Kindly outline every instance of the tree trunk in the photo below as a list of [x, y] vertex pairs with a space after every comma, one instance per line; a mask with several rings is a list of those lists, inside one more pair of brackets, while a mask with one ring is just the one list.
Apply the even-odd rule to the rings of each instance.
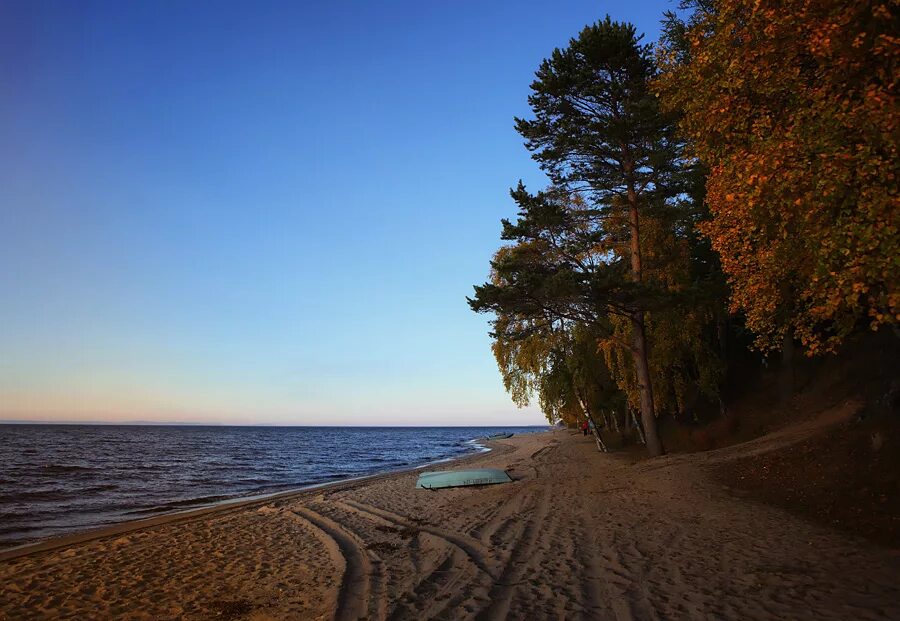
[[[633, 357], [639, 386], [641, 406], [641, 422], [643, 427], [647, 449], [650, 456], [655, 457], [663, 454], [662, 446], [659, 437], [657, 427], [646, 347], [646, 340], [644, 335], [643, 322], [633, 321], [634, 341]], [[643, 313], [636, 313], [639, 317]]]
[[641, 426], [635, 417], [633, 410], [629, 410], [633, 419], [634, 424], [637, 431], [639, 439], [642, 444], [646, 445], [646, 439], [641, 427]]
[[[648, 361], [648, 350], [646, 340], [643, 311], [637, 310], [632, 313], [633, 346], [632, 351], [640, 393], [641, 409], [641, 416], [648, 452], [651, 457], [660, 456], [663, 452], [657, 429], [652, 387]], [[642, 282], [642, 265], [640, 247], [640, 227], [637, 196], [633, 184], [629, 182], [628, 187], [629, 214], [631, 234], [630, 246], [632, 277], [636, 283]]]
[[780, 398], [783, 403], [788, 401], [793, 397], [794, 391], [794, 357], [795, 349], [793, 337], [791, 332], [787, 330], [783, 339], [781, 363], [779, 374], [779, 394]]
[[599, 451], [604, 452], [608, 452], [606, 447], [601, 438], [598, 427], [591, 414], [586, 402], [581, 397], [576, 390], [576, 397], [578, 400], [591, 427], [592, 435], [593, 433]]
[[603, 441], [600, 433], [599, 428], [590, 413], [588, 416], [589, 420], [592, 425], [591, 430], [594, 436], [597, 445], [598, 451], [603, 452], [608, 452], [608, 449]]
[[728, 357], [728, 322], [727, 315], [723, 312], [719, 312], [717, 318], [717, 333], [719, 348], [719, 352], [723, 362], [727, 361]]

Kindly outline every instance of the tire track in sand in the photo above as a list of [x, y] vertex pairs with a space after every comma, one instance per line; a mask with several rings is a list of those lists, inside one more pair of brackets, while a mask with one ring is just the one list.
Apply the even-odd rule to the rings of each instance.
[[395, 619], [435, 619], [445, 611], [454, 609], [464, 600], [468, 597], [467, 587], [472, 583], [473, 577], [467, 570], [467, 556], [458, 548], [450, 546], [449, 553], [443, 562], [414, 586], [413, 593], [413, 601], [420, 602], [424, 604], [419, 606], [414, 614], [407, 614], [396, 611]]
[[533, 505], [533, 491], [522, 488], [517, 494], [501, 504], [499, 509], [486, 521], [472, 532], [487, 547], [493, 547], [493, 540], [498, 539], [502, 540], [506, 532], [517, 521], [519, 514], [530, 512]]
[[509, 616], [510, 606], [514, 594], [536, 551], [536, 542], [542, 531], [550, 509], [550, 502], [546, 491], [542, 489], [532, 509], [528, 512], [529, 516], [521, 534], [514, 546], [500, 576], [495, 582], [489, 593], [490, 604], [481, 610], [475, 618], [479, 620], [505, 619]]
[[[416, 612], [411, 611], [409, 605], [401, 604], [391, 615], [391, 619], [403, 619], [407, 618], [424, 619], [442, 618], [451, 611], [455, 611], [450, 618], [457, 618], [460, 607], [474, 595], [472, 587], [480, 581], [482, 586], [475, 588], [486, 593], [496, 578], [495, 562], [484, 545], [476, 539], [449, 531], [415, 522], [404, 516], [360, 502], [345, 499], [336, 503], [378, 522], [387, 521], [396, 527], [420, 531], [421, 535], [433, 537], [447, 545], [450, 551], [446, 558], [415, 585], [411, 594], [410, 602], [422, 602], [426, 605], [414, 606]], [[481, 572], [471, 573], [472, 566]]]
[[476, 539], [432, 526], [415, 522], [404, 516], [379, 508], [348, 499], [336, 502], [336, 504], [343, 505], [364, 515], [367, 514], [377, 519], [388, 521], [399, 527], [423, 531], [444, 540], [463, 551], [472, 563], [491, 578], [496, 579], [495, 563], [486, 547]]
[[[520, 515], [533, 513], [535, 502], [534, 498], [535, 494], [531, 485], [526, 484], [503, 503], [479, 526], [472, 532], [485, 546], [492, 548], [495, 537], [502, 539], [508, 529], [516, 523]], [[558, 446], [558, 442], [553, 442], [532, 453], [527, 461], [532, 465], [526, 466], [534, 472], [534, 478], [538, 479], [541, 475], [537, 463], [543, 463], [545, 457], [554, 451]]]
[[366, 618], [384, 618], [384, 602], [382, 597], [377, 601], [371, 601], [374, 590], [373, 578], [380, 578], [380, 571], [373, 570], [373, 564], [364, 548], [350, 531], [332, 519], [318, 513], [307, 507], [298, 506], [292, 508], [291, 512], [300, 519], [310, 523], [334, 543], [345, 560], [346, 567], [342, 578], [334, 617], [335, 621], [355, 621]]

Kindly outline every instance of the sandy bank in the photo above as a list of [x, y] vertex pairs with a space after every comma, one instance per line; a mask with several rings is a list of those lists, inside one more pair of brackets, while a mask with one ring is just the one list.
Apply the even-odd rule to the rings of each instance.
[[792, 517], [780, 510], [732, 497], [703, 470], [741, 449], [631, 463], [618, 457], [598, 454], [590, 440], [564, 431], [503, 440], [500, 450], [473, 458], [481, 466], [508, 468], [516, 482], [498, 486], [435, 491], [413, 489], [416, 473], [405, 473], [272, 499], [149, 525], [0, 562], [0, 615], [12, 619], [51, 618], [323, 619], [534, 618], [631, 619], [707, 618], [712, 619], [900, 619], [900, 555]]

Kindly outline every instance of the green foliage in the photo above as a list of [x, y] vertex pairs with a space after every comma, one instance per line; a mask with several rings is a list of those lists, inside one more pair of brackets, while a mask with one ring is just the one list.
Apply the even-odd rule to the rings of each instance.
[[[695, 228], [706, 216], [702, 209], [703, 169], [682, 156], [683, 147], [674, 136], [674, 116], [662, 112], [648, 85], [656, 74], [648, 46], [641, 45], [633, 27], [607, 19], [584, 29], [564, 50], [557, 50], [540, 65], [529, 99], [535, 117], [530, 120], [516, 119], [516, 127], [552, 183], [546, 190], [530, 194], [522, 184], [510, 192], [519, 209], [515, 221], [503, 220], [502, 239], [508, 242], [493, 258], [490, 282], [477, 286], [469, 305], [477, 312], [494, 312], [494, 350], [506, 387], [516, 403], [523, 404], [535, 393], [550, 419], [577, 417], [585, 407], [593, 413], [630, 406], [641, 411], [645, 426], [655, 426], [651, 384], [659, 388], [663, 410], [680, 411], [699, 393], [716, 396], [723, 369], [715, 343], [715, 321], [721, 316], [725, 287], [718, 264]], [[641, 360], [650, 367], [650, 382], [636, 381]]]
[[501, 315], [494, 322], [494, 341], [492, 348], [506, 388], [515, 403], [521, 407], [529, 404], [536, 394], [540, 407], [552, 424], [560, 420], [571, 424], [583, 419], [586, 406], [594, 415], [605, 409], [621, 408], [626, 400], [610, 376], [603, 359], [597, 352], [597, 342], [601, 331], [576, 324], [565, 329], [539, 328], [532, 324], [517, 322]]
[[667, 12], [655, 62], [633, 27], [607, 19], [587, 27], [540, 64], [528, 98], [534, 117], [515, 121], [528, 149], [550, 179], [549, 188], [532, 194], [521, 184], [511, 192], [518, 208], [517, 219], [503, 221], [502, 239], [508, 243], [493, 257], [490, 281], [477, 287], [469, 303], [474, 311], [494, 313], [494, 350], [506, 387], [516, 403], [525, 404], [535, 395], [550, 419], [576, 420], [586, 410], [640, 409], [645, 426], [654, 425], [655, 412], [685, 412], [700, 396], [715, 401], [725, 373], [724, 343], [729, 307], [757, 336], [757, 345], [764, 350], [797, 336], [811, 353], [832, 350], [863, 322], [874, 328], [900, 321], [900, 243], [897, 79], [900, 15], [895, 1], [829, 0], [684, 0], [679, 6], [693, 10], [687, 21]]
[[612, 21], [608, 18], [586, 28], [564, 48], [554, 50], [550, 58], [543, 61], [531, 86], [530, 105], [535, 116], [532, 120], [517, 118], [516, 125], [533, 157], [548, 174], [553, 185], [589, 195], [599, 217], [621, 209], [631, 187], [642, 199], [646, 208], [652, 209], [682, 192], [680, 146], [675, 138], [673, 118], [661, 113], [656, 97], [648, 89], [655, 70], [649, 46], [641, 45], [634, 26]]
[[606, 233], [606, 219], [596, 217], [597, 209], [588, 206], [579, 196], [571, 196], [558, 189], [531, 194], [520, 184], [511, 194], [519, 207], [519, 218], [513, 223], [504, 220], [502, 238], [515, 243], [499, 250], [491, 264], [492, 281], [475, 287], [475, 295], [469, 302], [475, 312], [490, 311], [531, 318], [536, 326], [560, 322], [593, 323], [605, 318], [607, 313], [628, 314], [635, 306], [652, 307], [662, 303], [658, 289], [633, 281], [629, 276], [627, 262], [617, 250], [618, 241]]

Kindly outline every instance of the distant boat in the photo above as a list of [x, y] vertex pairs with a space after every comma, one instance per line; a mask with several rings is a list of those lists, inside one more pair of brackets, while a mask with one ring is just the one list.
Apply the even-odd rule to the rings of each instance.
[[474, 469], [470, 470], [444, 471], [424, 473], [420, 474], [416, 484], [416, 488], [423, 489], [433, 489], [469, 486], [486, 485], [511, 482], [511, 478], [504, 470], [494, 469]]
[[486, 439], [489, 440], [504, 439], [512, 437], [515, 434], [510, 432], [511, 433], [499, 433], [493, 434], [486, 436]]

